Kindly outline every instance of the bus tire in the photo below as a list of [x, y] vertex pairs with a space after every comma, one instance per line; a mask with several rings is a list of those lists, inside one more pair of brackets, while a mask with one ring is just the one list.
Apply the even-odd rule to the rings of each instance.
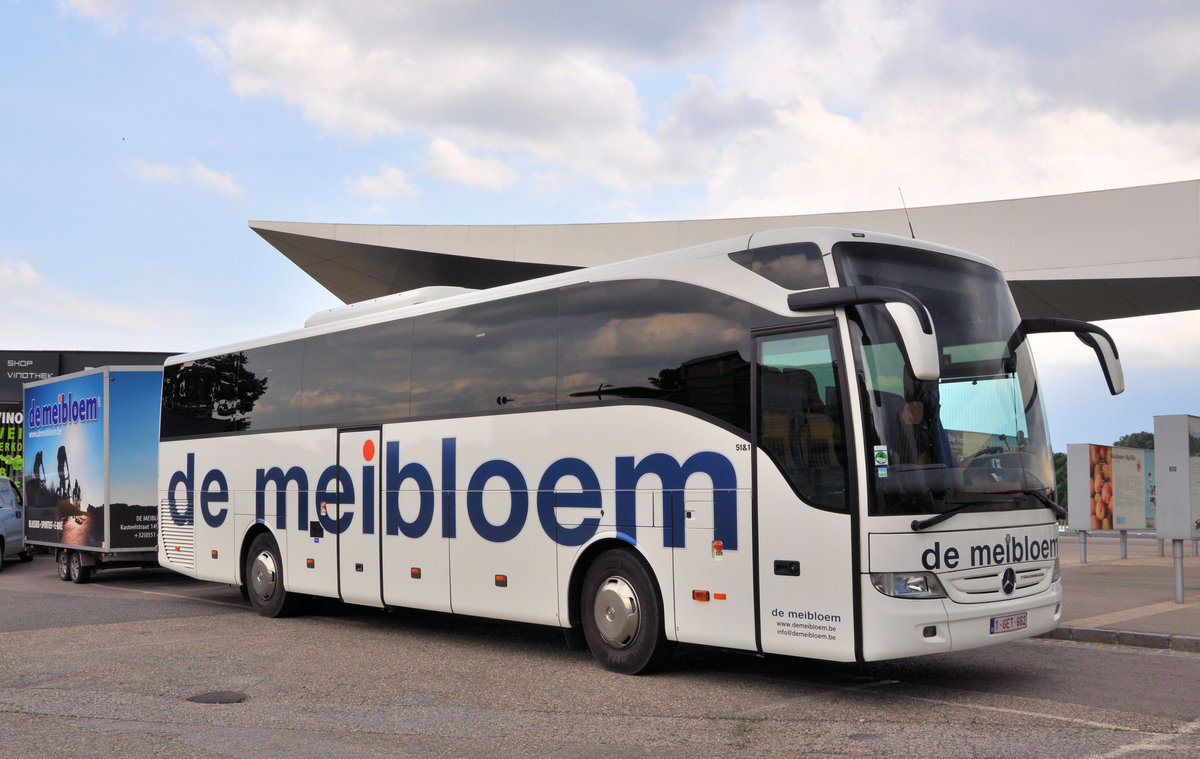
[[56, 564], [58, 576], [60, 580], [65, 582], [70, 580], [70, 574], [68, 562], [70, 552], [65, 549], [59, 549], [56, 554]]
[[285, 590], [283, 567], [280, 551], [276, 541], [270, 533], [263, 532], [254, 538], [247, 556], [245, 570], [245, 583], [251, 605], [261, 615], [268, 617], [282, 617], [291, 615], [295, 612], [299, 599], [296, 595]]
[[649, 570], [639, 557], [625, 549], [614, 549], [601, 554], [588, 569], [582, 586], [580, 615], [586, 640], [594, 658], [607, 669], [624, 674], [645, 674], [661, 667], [673, 652], [673, 644], [665, 638], [661, 597]]
[[81, 552], [77, 551], [70, 551], [68, 561], [69, 577], [71, 581], [76, 584], [85, 584], [90, 578], [92, 568], [83, 564]]

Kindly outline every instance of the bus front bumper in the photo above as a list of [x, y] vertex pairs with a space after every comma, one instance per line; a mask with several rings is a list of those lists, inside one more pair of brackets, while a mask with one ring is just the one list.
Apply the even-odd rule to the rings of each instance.
[[1031, 596], [976, 604], [958, 603], [946, 598], [921, 600], [887, 597], [872, 587], [869, 575], [862, 575], [863, 657], [868, 661], [891, 659], [977, 648], [1044, 634], [1056, 628], [1061, 618], [1062, 582], [1054, 582], [1047, 590]]

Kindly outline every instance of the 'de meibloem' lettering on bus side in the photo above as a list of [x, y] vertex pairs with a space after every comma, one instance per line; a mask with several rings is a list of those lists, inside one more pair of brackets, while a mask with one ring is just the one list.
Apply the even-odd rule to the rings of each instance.
[[[714, 537], [727, 550], [737, 550], [737, 474], [728, 457], [712, 451], [701, 451], [681, 462], [667, 453], [654, 453], [639, 459], [629, 455], [614, 458], [615, 516], [619, 530], [636, 541], [636, 488], [644, 476], [653, 475], [662, 483], [663, 525], [683, 525], [685, 517], [684, 488], [694, 475], [702, 475], [710, 481], [714, 510]], [[267, 522], [267, 491], [274, 489], [274, 524], [279, 530], [288, 528], [287, 495], [294, 486], [296, 527], [307, 531], [310, 519], [310, 492], [315, 502], [316, 517], [325, 531], [339, 535], [350, 530], [356, 512], [345, 507], [359, 505], [354, 476], [344, 466], [325, 467], [313, 484], [308, 472], [301, 466], [258, 468], [255, 475], [255, 514], [257, 522]], [[486, 540], [500, 544], [512, 540], [525, 528], [530, 512], [530, 489], [524, 473], [515, 464], [502, 458], [482, 462], [470, 475], [466, 492], [466, 514], [473, 530]], [[587, 516], [572, 527], [560, 524], [557, 509], [584, 509], [598, 513], [602, 507], [601, 485], [593, 467], [581, 458], [567, 457], [551, 462], [538, 480], [534, 505], [541, 529], [559, 545], [582, 546], [594, 536], [600, 524], [598, 516]], [[384, 532], [414, 539], [424, 536], [433, 525], [436, 487], [430, 469], [417, 462], [400, 463], [399, 442], [385, 443], [384, 478]], [[227, 520], [230, 488], [226, 474], [216, 467], [203, 474], [197, 495], [195, 453], [188, 452], [184, 469], [174, 472], [169, 481], [167, 497], [171, 519], [178, 525], [193, 524], [188, 505], [197, 504], [204, 523], [215, 529]], [[457, 439], [444, 437], [441, 448], [442, 508], [441, 537], [454, 538], [457, 534]], [[509, 493], [509, 516], [499, 524], [490, 521], [484, 511], [483, 494], [489, 481], [502, 479]], [[362, 534], [375, 534], [375, 465], [361, 466]], [[409, 481], [417, 487], [419, 507], [414, 518], [406, 520], [399, 507], [399, 488]], [[664, 548], [684, 548], [686, 529], [664, 529]], [[321, 505], [339, 501], [341, 514], [336, 522]], [[557, 490], [563, 478], [577, 480], [579, 489]]]

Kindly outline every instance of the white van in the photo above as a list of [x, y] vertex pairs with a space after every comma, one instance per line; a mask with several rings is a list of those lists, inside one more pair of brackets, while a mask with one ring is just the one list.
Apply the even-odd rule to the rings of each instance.
[[0, 569], [3, 569], [3, 560], [18, 557], [23, 561], [31, 561], [32, 555], [25, 546], [23, 524], [23, 507], [20, 492], [12, 481], [6, 477], [0, 477]]

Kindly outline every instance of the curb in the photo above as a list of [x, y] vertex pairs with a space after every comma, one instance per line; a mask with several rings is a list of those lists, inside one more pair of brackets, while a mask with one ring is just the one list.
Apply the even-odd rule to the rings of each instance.
[[1154, 633], [1148, 633], [1083, 627], [1061, 626], [1056, 629], [1037, 637], [1077, 642], [1154, 648], [1193, 653], [1200, 653], [1200, 637]]

